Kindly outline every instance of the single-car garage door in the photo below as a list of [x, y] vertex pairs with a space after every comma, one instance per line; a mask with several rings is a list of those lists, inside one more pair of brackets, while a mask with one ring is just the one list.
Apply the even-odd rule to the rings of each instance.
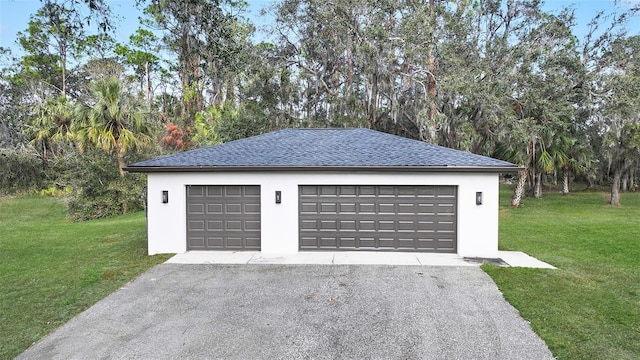
[[317, 186], [304, 185], [299, 187], [299, 249], [304, 250], [381, 250], [443, 252], [455, 253], [457, 245], [456, 238], [456, 218], [457, 188], [452, 186]]
[[187, 250], [260, 250], [260, 186], [221, 185], [209, 186], [192, 185], [187, 187]]

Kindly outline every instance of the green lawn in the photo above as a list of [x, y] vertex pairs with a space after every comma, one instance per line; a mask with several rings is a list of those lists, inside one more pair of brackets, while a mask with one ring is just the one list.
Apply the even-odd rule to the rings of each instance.
[[[547, 194], [542, 200], [526, 199], [520, 209], [508, 208], [509, 188], [501, 188], [500, 249], [522, 251], [557, 266], [558, 270], [503, 268], [490, 265], [482, 266], [496, 282], [506, 297], [547, 343], [556, 357], [563, 359], [640, 359], [640, 193], [623, 194], [621, 207], [608, 206], [606, 193], [582, 192], [569, 195]], [[143, 212], [110, 219], [76, 223], [65, 220], [64, 205], [59, 200], [37, 197], [0, 198], [0, 359], [11, 358], [48, 333], [152, 266], [164, 261], [168, 256], [147, 256]]]
[[546, 194], [542, 199], [525, 199], [520, 209], [508, 208], [509, 188], [501, 188], [500, 248], [504, 250], [520, 250], [560, 268], [556, 270], [505, 268], [488, 265], [482, 266], [498, 285], [507, 300], [519, 310], [523, 317], [531, 322], [533, 328], [547, 343], [554, 355], [560, 359], [640, 359], [640, 193], [625, 193], [622, 198], [622, 207], [613, 207], [607, 204], [608, 194], [597, 192], [580, 192], [565, 196], [555, 193]]
[[151, 267], [168, 259], [167, 255], [150, 257], [146, 255], [146, 239], [143, 212], [108, 219], [76, 223], [66, 220], [64, 205], [59, 199], [35, 197], [0, 198], [0, 359], [12, 358], [42, 337]]

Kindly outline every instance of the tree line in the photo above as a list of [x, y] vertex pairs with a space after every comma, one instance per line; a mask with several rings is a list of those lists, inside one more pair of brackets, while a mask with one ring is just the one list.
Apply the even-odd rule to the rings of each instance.
[[[42, 5], [17, 38], [20, 56], [1, 48], [3, 69], [0, 79], [0, 138], [3, 166], [0, 184], [4, 189], [45, 183], [70, 186], [79, 199], [76, 207], [95, 216], [129, 209], [139, 202], [134, 193], [144, 182], [122, 171], [125, 164], [136, 159], [229, 141], [287, 127], [365, 127], [510, 161], [524, 167], [516, 177], [512, 205], [518, 207], [523, 195], [541, 196], [545, 183], [561, 181], [566, 194], [572, 180], [611, 187], [611, 204], [620, 204], [620, 192], [635, 189], [640, 156], [640, 35], [626, 35], [627, 21], [638, 13], [638, 6], [600, 12], [591, 21], [584, 36], [576, 38], [574, 9], [566, 8], [553, 14], [543, 10], [543, 1], [493, 0], [351, 0], [336, 2], [313, 0], [281, 0], [266, 10], [275, 21], [259, 33], [245, 14], [247, 3], [233, 0], [139, 0], [138, 5], [143, 12], [139, 27], [124, 44], [112, 38], [117, 19], [105, 0], [42, 0]], [[104, 176], [96, 181], [87, 179], [87, 169]], [[106, 194], [92, 187], [119, 189]]]

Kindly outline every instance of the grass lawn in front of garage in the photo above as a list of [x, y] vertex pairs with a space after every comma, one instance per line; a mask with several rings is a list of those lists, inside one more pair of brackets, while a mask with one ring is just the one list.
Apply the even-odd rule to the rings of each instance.
[[[640, 193], [627, 193], [623, 195], [621, 207], [612, 207], [606, 204], [607, 194], [599, 192], [580, 192], [569, 195], [547, 194], [541, 199], [526, 199], [520, 209], [511, 209], [508, 205], [509, 189], [501, 189], [500, 246], [502, 250], [520, 250], [556, 266], [558, 270], [507, 268], [484, 265], [505, 296], [548, 344], [555, 356], [561, 359], [640, 359]], [[107, 219], [77, 223], [65, 219], [64, 206], [58, 199], [29, 197], [0, 198], [0, 335], [0, 359], [11, 358], [45, 335], [154, 265], [166, 261], [168, 255], [147, 257], [143, 212]]]
[[577, 192], [564, 196], [558, 193], [548, 193], [541, 199], [525, 198], [520, 209], [509, 208], [510, 188], [504, 186], [501, 190], [500, 225], [500, 250], [519, 250], [555, 266], [557, 270], [510, 268], [484, 265], [483, 269], [493, 278], [508, 301], [517, 308], [525, 319], [531, 322], [533, 329], [545, 340], [555, 356], [560, 359], [640, 359], [640, 193], [624, 193], [619, 208], [607, 204], [608, 192]]
[[166, 260], [168, 255], [147, 256], [144, 212], [140, 212], [112, 218], [76, 223], [67, 220], [63, 202], [58, 199], [35, 196], [0, 197], [0, 335], [0, 359], [8, 359], [16, 356], [36, 341], [151, 267]]

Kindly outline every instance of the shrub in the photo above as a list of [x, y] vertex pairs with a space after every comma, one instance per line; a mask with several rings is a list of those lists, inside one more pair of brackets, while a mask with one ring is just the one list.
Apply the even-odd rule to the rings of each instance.
[[70, 194], [72, 190], [71, 187], [67, 186], [60, 186], [55, 184], [51, 184], [45, 189], [39, 190], [39, 194], [44, 197], [62, 197]]
[[127, 173], [124, 177], [120, 176], [114, 159], [102, 152], [95, 151], [76, 155], [74, 161], [69, 172], [71, 176], [69, 180], [72, 190], [67, 202], [67, 210], [70, 217], [77, 221], [106, 217], [143, 209], [142, 194], [146, 179], [144, 175]]
[[7, 194], [31, 191], [41, 188], [45, 180], [45, 171], [36, 151], [28, 147], [20, 147], [22, 148], [0, 149], [0, 194]]

